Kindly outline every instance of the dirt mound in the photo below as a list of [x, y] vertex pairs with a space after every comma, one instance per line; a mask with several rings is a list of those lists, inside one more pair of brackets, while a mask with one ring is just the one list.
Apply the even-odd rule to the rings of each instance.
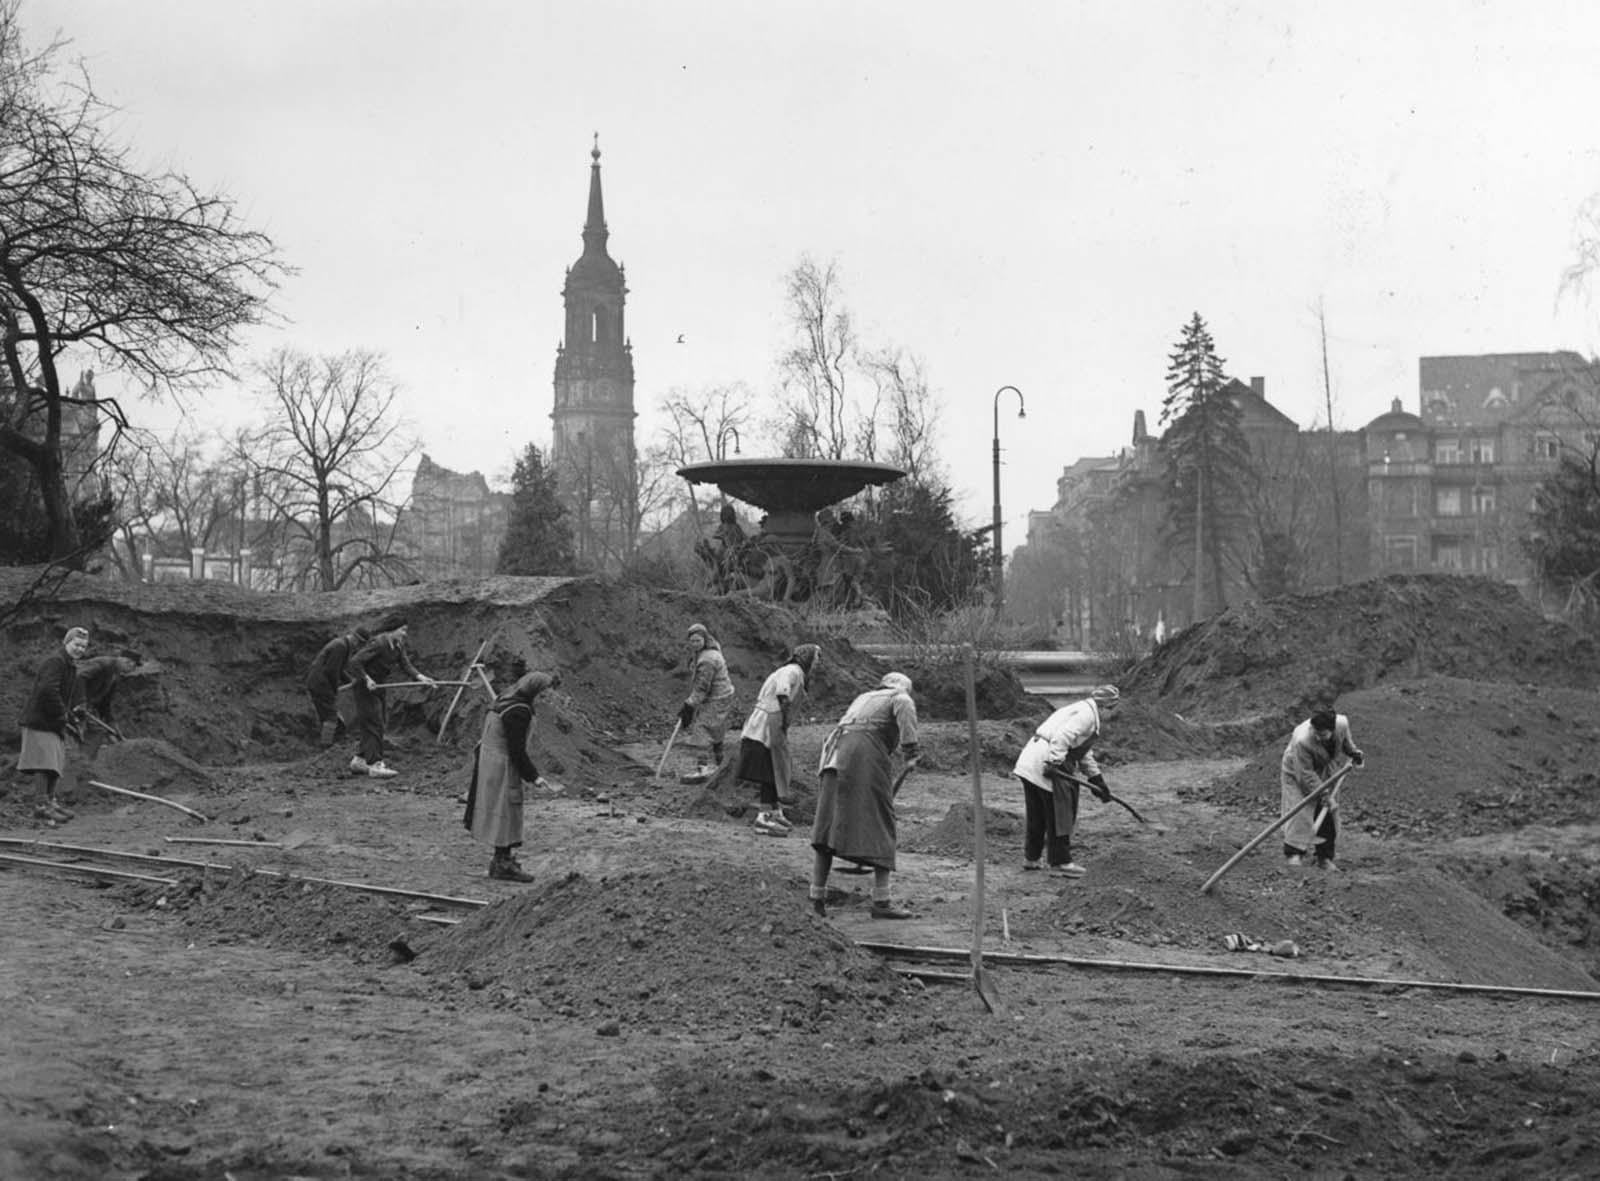
[[[318, 648], [336, 634], [394, 611], [408, 619], [414, 662], [438, 680], [480, 679], [467, 668], [477, 654], [496, 687], [507, 686], [521, 666], [561, 669], [565, 682], [556, 697], [556, 729], [568, 739], [556, 754], [563, 773], [622, 765], [610, 748], [631, 738], [667, 730], [687, 687], [688, 671], [682, 637], [689, 622], [703, 621], [721, 638], [743, 706], [794, 643], [812, 639], [800, 618], [776, 604], [666, 592], [606, 579], [504, 578], [445, 581], [377, 591], [343, 591], [324, 594], [261, 594], [218, 583], [138, 585], [73, 575], [47, 600], [29, 601], [0, 633], [0, 665], [17, 671], [0, 682], [0, 740], [16, 740], [15, 722], [37, 665], [67, 625], [88, 626], [96, 649], [131, 648], [144, 654], [144, 666], [118, 690], [117, 720], [125, 735], [161, 738], [190, 757], [209, 763], [253, 761], [302, 755], [314, 738], [313, 718], [301, 681]], [[844, 640], [817, 637], [824, 651], [811, 685], [806, 715], [835, 717], [856, 693], [877, 683], [885, 667]], [[390, 694], [390, 729], [437, 732], [456, 692], [443, 688], [398, 690]], [[449, 723], [452, 741], [469, 747], [478, 735], [488, 694], [475, 682], [463, 692]], [[20, 595], [32, 581], [30, 570], [0, 570], [0, 600]]]
[[[1093, 859], [1087, 887], [1063, 892], [1051, 906], [1011, 919], [1014, 932], [1024, 937], [1040, 922], [1054, 931], [1136, 941], [1154, 947], [1168, 946], [1222, 952], [1226, 934], [1238, 932], [1267, 944], [1292, 939], [1315, 972], [1317, 964], [1340, 960], [1366, 975], [1541, 988], [1594, 990], [1597, 981], [1576, 962], [1501, 913], [1482, 894], [1452, 874], [1403, 856], [1361, 866], [1359, 872], [1286, 874], [1275, 848], [1243, 861], [1206, 895], [1198, 889], [1237, 849], [1220, 839], [1189, 850], [1189, 864], [1175, 866], [1169, 850], [1153, 844], [1121, 849], [1115, 858]], [[1249, 952], [1226, 957], [1247, 968], [1254, 961]]]
[[216, 781], [205, 769], [163, 740], [150, 738], [136, 738], [101, 746], [86, 774], [119, 787], [166, 795], [173, 793], [206, 793], [216, 790]]
[[899, 1002], [907, 990], [895, 973], [810, 913], [803, 885], [769, 873], [745, 874], [721, 867], [686, 867], [681, 874], [592, 879], [576, 874], [473, 915], [429, 946], [417, 966], [432, 974], [457, 974], [471, 990], [493, 985], [535, 996], [559, 1014], [605, 1024], [695, 1030], [761, 1025], [776, 1021], [805, 1030], [823, 1029], [831, 1019], [867, 1017]]
[[[1337, 708], [1349, 716], [1354, 739], [1367, 755], [1367, 765], [1349, 776], [1341, 790], [1345, 818], [1375, 834], [1422, 837], [1458, 837], [1517, 828], [1531, 823], [1576, 823], [1600, 819], [1600, 783], [1592, 771], [1600, 762], [1600, 700], [1594, 692], [1545, 686], [1508, 684], [1437, 676], [1349, 693], [1337, 699]], [[1187, 796], [1241, 808], [1265, 821], [1278, 813], [1278, 765], [1289, 733], [1286, 728], [1258, 750], [1240, 773], [1188, 791]]]
[[[907, 852], [951, 856], [970, 856], [973, 848], [973, 804], [966, 803], [951, 807], [940, 821], [899, 844]], [[1022, 843], [1023, 822], [1014, 814], [985, 806], [984, 832], [987, 840], [993, 842], [987, 849], [1006, 850], [1008, 857], [1014, 848]], [[991, 858], [986, 851], [986, 862]]]
[[145, 885], [123, 887], [119, 896], [129, 909], [158, 909], [181, 914], [184, 924], [197, 935], [221, 943], [249, 940], [280, 948], [323, 953], [335, 950], [357, 961], [370, 963], [395, 960], [390, 944], [418, 926], [409, 919], [418, 906], [318, 882], [238, 871], [223, 873], [190, 871], [179, 874], [176, 887]]
[[1434, 675], [1592, 689], [1600, 684], [1600, 664], [1594, 640], [1563, 624], [1547, 621], [1509, 585], [1476, 576], [1396, 575], [1314, 593], [1281, 597], [1239, 605], [1176, 635], [1118, 681], [1125, 695], [1145, 698], [1193, 721], [1222, 721], [1255, 715], [1295, 716], [1352, 691], [1383, 683]]

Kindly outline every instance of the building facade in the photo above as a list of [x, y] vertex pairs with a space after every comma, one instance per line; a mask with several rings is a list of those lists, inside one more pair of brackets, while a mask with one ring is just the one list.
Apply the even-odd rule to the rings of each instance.
[[501, 543], [506, 533], [512, 496], [491, 491], [482, 473], [458, 473], [437, 464], [424, 454], [413, 477], [410, 501], [402, 517], [399, 530], [408, 564], [424, 579], [489, 575], [495, 572]]
[[638, 533], [638, 496], [634, 425], [634, 366], [625, 320], [626, 288], [625, 269], [610, 258], [601, 182], [600, 149], [593, 147], [582, 255], [567, 271], [563, 291], [565, 312], [563, 338], [558, 345], [554, 371], [553, 434], [551, 466], [571, 514], [577, 558], [583, 568], [616, 570], [633, 551]]
[[1535, 488], [1553, 473], [1563, 453], [1593, 454], [1600, 445], [1600, 409], [1596, 367], [1575, 352], [1557, 352], [1428, 357], [1419, 359], [1419, 413], [1406, 412], [1399, 401], [1365, 428], [1374, 568], [1381, 572], [1432, 571], [1477, 573], [1504, 579], [1532, 594], [1534, 573], [1520, 546]]

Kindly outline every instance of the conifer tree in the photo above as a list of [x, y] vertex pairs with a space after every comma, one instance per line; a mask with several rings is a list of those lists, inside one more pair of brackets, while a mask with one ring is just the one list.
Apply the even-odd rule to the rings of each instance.
[[516, 462], [512, 478], [512, 500], [507, 529], [498, 554], [496, 573], [515, 575], [563, 575], [576, 571], [573, 533], [567, 510], [559, 498], [555, 474], [545, 467], [541, 454], [535, 445], [529, 444]]
[[1565, 451], [1555, 472], [1536, 488], [1529, 514], [1529, 530], [1520, 541], [1524, 552], [1534, 565], [1539, 583], [1566, 596], [1568, 608], [1578, 615], [1592, 618], [1600, 599], [1600, 457], [1592, 447], [1585, 452]]
[[1213, 606], [1218, 610], [1225, 608], [1225, 553], [1238, 532], [1254, 465], [1242, 428], [1240, 409], [1228, 394], [1223, 360], [1217, 355], [1212, 337], [1202, 317], [1196, 311], [1169, 358], [1168, 387], [1160, 419], [1166, 430], [1160, 443], [1166, 462], [1165, 500], [1168, 522], [1177, 545], [1188, 539], [1193, 555], [1193, 621], [1206, 617], [1205, 572], [1209, 572], [1213, 587]]

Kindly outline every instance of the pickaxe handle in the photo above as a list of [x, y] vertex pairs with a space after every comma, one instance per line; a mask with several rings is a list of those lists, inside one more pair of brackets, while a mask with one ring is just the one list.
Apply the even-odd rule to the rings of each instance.
[[[1107, 789], [1107, 799], [1121, 806], [1126, 810], [1141, 824], [1148, 824], [1147, 820], [1130, 804], [1113, 794]], [[1068, 780], [1092, 791], [1095, 787], [1087, 781], [1063, 771], [1054, 771], [1053, 774], [1061, 778]]]

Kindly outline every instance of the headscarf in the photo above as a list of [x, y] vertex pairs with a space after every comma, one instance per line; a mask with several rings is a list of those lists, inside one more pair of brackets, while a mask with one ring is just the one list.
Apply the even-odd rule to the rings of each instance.
[[86, 643], [89, 641], [89, 633], [87, 629], [80, 626], [76, 626], [69, 629], [65, 634], [62, 641], [63, 646], [70, 644], [75, 640], [80, 639]]
[[880, 681], [880, 688], [897, 690], [909, 694], [913, 686], [912, 680], [903, 673], [893, 671], [886, 674]]
[[[687, 629], [685, 638], [689, 639], [696, 635], [702, 636], [704, 642], [702, 650], [720, 650], [720, 643], [709, 631], [705, 624], [696, 622]], [[694, 656], [698, 658], [698, 653]]]
[[406, 625], [407, 621], [404, 616], [398, 613], [390, 613], [382, 618], [375, 626], [370, 634], [374, 635], [392, 632]]
[[1107, 684], [1096, 687], [1090, 695], [1090, 699], [1094, 701], [1099, 709], [1104, 710], [1115, 709], [1120, 703], [1120, 693], [1116, 686]]
[[558, 687], [561, 682], [561, 675], [558, 671], [553, 673], [530, 672], [522, 676], [508, 689], [499, 694], [494, 700], [490, 708], [495, 712], [500, 713], [518, 704], [525, 704], [531, 707], [536, 697], [547, 689]]
[[798, 664], [808, 675], [820, 653], [820, 647], [815, 644], [807, 643], [795, 646], [791, 651], [789, 661]]

